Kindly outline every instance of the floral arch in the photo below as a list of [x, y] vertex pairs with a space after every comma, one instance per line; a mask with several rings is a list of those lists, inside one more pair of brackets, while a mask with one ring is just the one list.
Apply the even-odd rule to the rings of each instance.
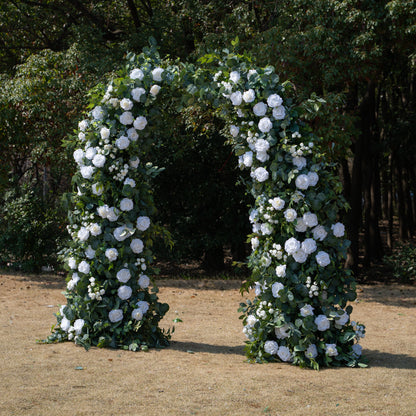
[[162, 230], [151, 220], [154, 209], [151, 191], [151, 179], [159, 170], [145, 159], [152, 143], [159, 138], [159, 128], [163, 120], [163, 109], [175, 94], [181, 98], [175, 101], [177, 112], [193, 99], [211, 103], [215, 112], [225, 120], [228, 140], [238, 158], [240, 168], [248, 171], [251, 180], [248, 186], [254, 201], [250, 211], [252, 255], [248, 258], [255, 298], [240, 305], [247, 342], [246, 351], [248, 359], [258, 361], [282, 361], [315, 368], [334, 365], [358, 366], [361, 354], [359, 340], [364, 334], [364, 327], [350, 320], [352, 307], [346, 303], [355, 299], [355, 283], [349, 271], [342, 267], [349, 242], [344, 237], [344, 226], [338, 220], [338, 210], [345, 208], [339, 181], [319, 150], [318, 139], [300, 117], [302, 109], [294, 104], [291, 83], [280, 83], [272, 67], [258, 68], [246, 57], [224, 51], [224, 55], [209, 55], [200, 59], [198, 66], [160, 59], [155, 49], [145, 49], [140, 56], [129, 55], [126, 68], [106, 86], [101, 85], [92, 91], [89, 115], [80, 122], [77, 134], [73, 141], [77, 170], [73, 178], [74, 190], [68, 228], [72, 240], [65, 253], [65, 261], [68, 271], [66, 301], [57, 314], [57, 322], [46, 342], [73, 341], [87, 348], [91, 346], [121, 348], [133, 350], [167, 346], [172, 335], [157, 326], [170, 306], [158, 301], [157, 288], [151, 284], [152, 240]]

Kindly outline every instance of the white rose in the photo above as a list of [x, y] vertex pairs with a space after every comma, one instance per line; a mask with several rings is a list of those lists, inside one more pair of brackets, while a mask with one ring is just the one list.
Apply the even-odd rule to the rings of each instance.
[[82, 149], [78, 149], [74, 151], [73, 155], [74, 159], [78, 165], [82, 165], [83, 163], [83, 159], [85, 155], [83, 150]]
[[277, 354], [282, 361], [287, 362], [292, 360], [292, 355], [288, 347], [284, 346], [280, 346]]
[[268, 160], [269, 160], [270, 156], [266, 153], [268, 152], [257, 152], [256, 155], [256, 159], [263, 163], [264, 162]]
[[279, 292], [280, 291], [284, 289], [284, 285], [283, 284], [279, 282], [274, 282], [272, 286], [272, 293], [275, 298], [279, 298], [280, 297]]
[[146, 90], [144, 88], [138, 87], [136, 88], [134, 88], [131, 92], [132, 97], [134, 101], [139, 102], [141, 101], [141, 96], [146, 94]]
[[84, 259], [83, 262], [82, 260], [78, 266], [78, 271], [84, 274], [88, 274], [90, 271], [90, 266]]
[[315, 172], [309, 172], [307, 176], [308, 176], [310, 186], [314, 186], [318, 183], [319, 177], [317, 173]]
[[139, 165], [140, 161], [138, 157], [134, 157], [136, 158], [130, 160], [129, 163], [130, 167], [134, 168], [132, 169], [137, 169], [137, 168]]
[[261, 117], [265, 115], [267, 111], [267, 106], [264, 102], [260, 102], [256, 104], [255, 104], [253, 108], [253, 111], [256, 116]]
[[94, 167], [90, 166], [83, 166], [80, 168], [80, 172], [83, 178], [86, 179], [91, 179], [94, 173], [95, 169]]
[[342, 326], [346, 324], [349, 320], [349, 316], [345, 311], [341, 311], [343, 312], [342, 315], [338, 315], [338, 318], [335, 318], [335, 324], [338, 325]]
[[235, 125], [231, 125], [230, 128], [230, 133], [233, 137], [237, 137], [239, 133], [239, 128], [236, 126]]
[[280, 106], [283, 102], [283, 99], [277, 94], [273, 94], [268, 97], [267, 102], [268, 106], [273, 108], [276, 107]]
[[269, 150], [270, 146], [269, 142], [267, 140], [263, 139], [258, 139], [255, 144], [255, 148], [257, 152], [266, 152]]
[[110, 207], [112, 208], [108, 208], [107, 213], [107, 219], [112, 222], [114, 222], [118, 220], [119, 216], [119, 210], [114, 207]]
[[103, 167], [106, 161], [106, 157], [104, 155], [100, 154], [96, 154], [92, 160], [93, 165], [99, 168]]
[[81, 227], [78, 232], [77, 235], [77, 236], [80, 240], [81, 241], [87, 241], [90, 235], [90, 231], [85, 227]]
[[146, 127], [147, 123], [147, 121], [146, 117], [142, 116], [138, 116], [134, 121], [134, 127], [138, 130], [142, 130]]
[[136, 184], [135, 180], [130, 178], [126, 178], [124, 181], [124, 185], [129, 186], [132, 188], [133, 188], [137, 185]]
[[285, 118], [286, 114], [285, 107], [282, 105], [273, 109], [273, 117], [277, 120], [281, 120]]
[[88, 226], [89, 232], [90, 230], [91, 235], [96, 236], [100, 235], [102, 232], [101, 226], [97, 223], [93, 223]]
[[97, 152], [96, 148], [90, 147], [88, 147], [85, 152], [85, 157], [90, 160], [92, 160], [97, 153]]
[[71, 325], [70, 321], [65, 317], [63, 317], [61, 321], [60, 326], [63, 331], [68, 332], [69, 329]]
[[276, 272], [277, 277], [285, 277], [286, 275], [286, 265], [278, 265], [275, 270]]
[[313, 359], [317, 357], [318, 354], [316, 345], [314, 344], [310, 344], [305, 352], [305, 356], [310, 359], [313, 358]]
[[106, 249], [105, 254], [108, 260], [112, 262], [116, 260], [118, 256], [118, 252], [116, 248], [109, 248], [111, 249]]
[[158, 67], [152, 70], [152, 76], [154, 81], [162, 81], [162, 74], [164, 71], [164, 69]]
[[123, 110], [127, 111], [132, 109], [133, 107], [133, 103], [130, 99], [126, 98], [124, 98], [120, 100], [120, 106]]
[[252, 69], [248, 71], [247, 76], [248, 79], [252, 76], [258, 73], [257, 72], [255, 69]]
[[269, 235], [273, 233], [273, 228], [271, 224], [267, 223], [262, 223], [260, 227], [260, 232], [261, 230], [262, 235]]
[[123, 211], [127, 212], [132, 210], [134, 206], [134, 205], [133, 201], [129, 198], [123, 198], [120, 202], [120, 209]]
[[238, 92], [235, 92], [230, 95], [230, 99], [232, 103], [234, 106], [238, 106], [241, 105], [242, 101], [242, 93], [240, 91], [236, 91]]
[[100, 135], [103, 140], [108, 139], [110, 136], [110, 129], [106, 128], [108, 127], [102, 127], [100, 131]]
[[330, 322], [328, 318], [324, 315], [318, 315], [315, 319], [314, 321], [319, 331], [324, 331], [330, 328]]
[[122, 241], [123, 241], [131, 235], [130, 230], [124, 225], [114, 229], [113, 234], [116, 240], [121, 242]]
[[308, 256], [306, 252], [301, 249], [298, 250], [292, 254], [292, 255], [294, 259], [297, 263], [304, 263], [307, 259]]
[[327, 233], [325, 229], [322, 225], [318, 225], [312, 230], [313, 234], [313, 238], [316, 240], [322, 241], [326, 238], [327, 234]]
[[139, 321], [143, 318], [143, 312], [138, 308], [133, 310], [131, 315], [132, 319]]
[[246, 103], [250, 103], [254, 101], [255, 99], [255, 91], [253, 89], [249, 89], [249, 90], [244, 92], [242, 97], [243, 99]]
[[235, 83], [236, 83], [240, 80], [240, 76], [239, 72], [235, 71], [232, 71], [230, 74], [230, 80]]
[[295, 227], [295, 230], [298, 232], [305, 232], [307, 229], [308, 228], [306, 224], [303, 219], [304, 218], [297, 218], [297, 223]]
[[276, 197], [272, 199], [269, 199], [269, 202], [275, 210], [279, 210], [283, 209], [285, 205], [285, 201], [279, 197]]
[[134, 118], [131, 112], [130, 111], [126, 111], [121, 114], [119, 119], [121, 124], [125, 125], [129, 125], [133, 123], [134, 119]]
[[161, 89], [162, 88], [158, 85], [154, 84], [150, 89], [150, 91], [149, 91], [152, 96], [155, 97], [158, 95]]
[[303, 215], [303, 219], [305, 223], [308, 227], [314, 227], [318, 225], [318, 220], [316, 214], [310, 213], [312, 212], [308, 212]]
[[325, 267], [330, 264], [330, 259], [329, 254], [323, 251], [320, 251], [315, 257], [317, 262], [321, 267]]
[[83, 325], [84, 327], [85, 321], [82, 319], [78, 319], [76, 320], [75, 320], [73, 325], [74, 329], [76, 335], [80, 335], [82, 331]]
[[259, 245], [259, 241], [258, 237], [253, 237], [251, 240], [251, 242], [252, 250], [256, 250], [257, 249]]
[[252, 151], [248, 151], [242, 155], [242, 163], [247, 167], [251, 167], [253, 162], [253, 153]]
[[144, 78], [144, 74], [142, 70], [140, 69], [133, 69], [130, 73], [130, 78], [133, 79], [137, 79], [142, 80]]
[[264, 345], [264, 349], [265, 353], [272, 355], [276, 355], [278, 351], [279, 347], [276, 341], [266, 341]]
[[116, 147], [121, 150], [127, 149], [130, 144], [130, 140], [125, 136], [120, 136], [122, 137], [117, 138], [115, 142]]
[[97, 106], [92, 110], [91, 114], [95, 121], [96, 120], [101, 121], [104, 119], [105, 115], [105, 111], [101, 106]]
[[256, 180], [259, 182], [263, 182], [267, 180], [269, 178], [269, 174], [267, 170], [266, 169], [262, 167], [258, 167], [252, 172], [251, 176]]
[[291, 222], [293, 222], [297, 217], [297, 213], [294, 209], [290, 208], [286, 210], [285, 209], [284, 214], [286, 221]]
[[142, 240], [140, 239], [133, 239], [130, 244], [130, 247], [134, 253], [139, 254], [143, 251], [144, 245]]
[[297, 157], [293, 157], [292, 162], [299, 170], [306, 166], [307, 162], [307, 160], [303, 157], [295, 156]]
[[107, 218], [109, 208], [108, 205], [98, 206], [97, 211], [98, 215], [102, 218]]
[[325, 344], [326, 348], [326, 354], [329, 356], [337, 356], [338, 354], [338, 353], [337, 349], [336, 344]]
[[361, 356], [362, 352], [362, 346], [358, 344], [354, 344], [352, 347], [353, 352], [356, 357], [357, 357]]
[[81, 131], [85, 131], [88, 128], [89, 124], [88, 120], [83, 120], [78, 123], [78, 127]]
[[308, 176], [304, 174], [300, 174], [302, 175], [298, 175], [295, 182], [297, 188], [304, 190], [306, 190], [309, 186], [310, 185]]
[[285, 324], [281, 327], [275, 328], [275, 334], [277, 339], [284, 339], [290, 336], [289, 332], [290, 328], [291, 327], [287, 324]]
[[75, 258], [71, 257], [69, 258], [68, 259], [68, 265], [70, 268], [71, 269], [76, 269], [77, 267], [76, 261]]
[[86, 250], [85, 249], [85, 254], [88, 259], [93, 259], [95, 256], [95, 251], [91, 246], [90, 244]]
[[300, 249], [300, 243], [296, 238], [292, 237], [286, 241], [285, 244], [285, 251], [290, 255], [291, 255]]
[[124, 286], [120, 286], [117, 293], [119, 298], [123, 300], [126, 300], [130, 298], [132, 294], [132, 288], [126, 285], [122, 285]]
[[123, 318], [123, 311], [120, 309], [113, 309], [115, 310], [111, 310], [108, 315], [110, 321], [114, 323], [121, 321]]
[[310, 305], [309, 304], [305, 304], [301, 309], [300, 307], [300, 313], [302, 317], [312, 316], [314, 308]]
[[148, 276], [143, 274], [141, 275], [140, 276], [138, 282], [139, 286], [143, 289], [145, 289], [149, 286], [150, 282], [150, 280]]
[[338, 223], [332, 225], [331, 228], [333, 233], [335, 237], [343, 237], [345, 233], [345, 226], [341, 223], [338, 222]]
[[120, 281], [121, 283], [125, 283], [131, 278], [131, 274], [129, 270], [130, 269], [124, 268], [118, 271], [116, 276], [119, 282]]
[[150, 224], [150, 218], [146, 216], [142, 216], [138, 217], [136, 222], [136, 226], [139, 231], [145, 231], [149, 228]]
[[311, 238], [308, 238], [304, 240], [301, 245], [302, 250], [307, 254], [310, 254], [316, 251], [317, 247], [316, 242], [315, 240]]

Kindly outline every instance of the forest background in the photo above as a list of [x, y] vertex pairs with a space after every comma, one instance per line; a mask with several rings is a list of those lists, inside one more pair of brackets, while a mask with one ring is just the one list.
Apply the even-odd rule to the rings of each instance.
[[[161, 55], [193, 62], [206, 53], [228, 47], [251, 56], [257, 66], [273, 65], [282, 80], [290, 80], [295, 86], [299, 102], [318, 97], [324, 101], [319, 108], [311, 108], [310, 122], [315, 132], [322, 137], [324, 150], [337, 166], [350, 208], [344, 215], [351, 247], [346, 265], [359, 272], [384, 260], [396, 267], [397, 276], [408, 280], [416, 276], [416, 248], [412, 241], [416, 228], [416, 75], [416, 0], [343, 0], [228, 0], [108, 0], [104, 1], [56, 0], [11, 0], [0, 3], [0, 266], [35, 272], [48, 265], [59, 271], [57, 254], [67, 238], [65, 193], [71, 191], [71, 177], [75, 169], [69, 140], [86, 110], [88, 93], [97, 83], [107, 81], [122, 65], [127, 52], [140, 53], [151, 37], [156, 39]], [[207, 270], [219, 272], [232, 261], [243, 261], [248, 253], [245, 236], [249, 233], [248, 210], [251, 201], [231, 150], [223, 142], [221, 121], [215, 119], [210, 108], [190, 103], [187, 109], [166, 122], [165, 140], [150, 155], [152, 162], [165, 169], [154, 181], [154, 198], [159, 211], [155, 220], [166, 227], [175, 243], [173, 251], [158, 241], [154, 250], [159, 260], [176, 264], [197, 261]]]

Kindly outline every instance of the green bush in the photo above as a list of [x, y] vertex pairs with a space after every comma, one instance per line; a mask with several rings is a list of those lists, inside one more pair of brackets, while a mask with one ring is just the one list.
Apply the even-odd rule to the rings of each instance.
[[0, 265], [9, 266], [28, 272], [40, 272], [43, 266], [51, 266], [56, 268], [57, 262], [57, 255], [63, 237], [67, 234], [64, 225], [65, 218], [58, 208], [54, 208], [47, 204], [42, 199], [34, 190], [26, 186], [20, 189], [16, 188], [5, 193], [0, 204]]
[[402, 282], [410, 282], [416, 280], [416, 246], [414, 242], [407, 242], [405, 243], [401, 243], [390, 256], [385, 256], [384, 260], [386, 264], [393, 268], [393, 276], [397, 279]]

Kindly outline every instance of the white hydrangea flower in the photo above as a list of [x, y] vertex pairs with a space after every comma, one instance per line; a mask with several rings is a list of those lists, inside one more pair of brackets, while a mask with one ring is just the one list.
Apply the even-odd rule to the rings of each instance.
[[267, 105], [263, 102], [259, 102], [253, 106], [253, 111], [256, 116], [261, 117], [265, 115], [267, 111]]

